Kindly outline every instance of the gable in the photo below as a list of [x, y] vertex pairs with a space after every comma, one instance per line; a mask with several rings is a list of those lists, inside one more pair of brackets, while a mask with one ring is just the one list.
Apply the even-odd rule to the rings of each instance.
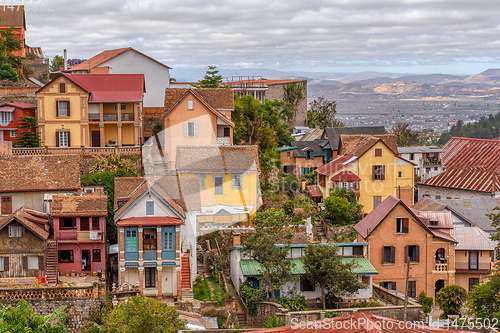
[[103, 67], [110, 67], [111, 69], [110, 73], [117, 74], [147, 74], [146, 72], [154, 73], [163, 72], [167, 75], [169, 74], [170, 67], [132, 48], [130, 48], [120, 53], [101, 62], [96, 66]]
[[[66, 95], [70, 93], [74, 93], [89, 94], [89, 92], [83, 87], [74, 82], [67, 77], [63, 75], [59, 75], [41, 88], [36, 92], [37, 95], [41, 94], [41, 95], [49, 93], [51, 94]], [[66, 93], [63, 94], [59, 93], [59, 83], [66, 83]], [[57, 95], [53, 97], [58, 97]]]
[[[180, 218], [179, 214], [172, 209], [172, 207], [167, 204], [152, 190], [149, 190], [145, 192], [138, 198], [124, 211], [114, 221], [134, 217], [145, 217], [150, 216], [163, 217], [167, 217]], [[154, 210], [154, 215], [147, 215], [147, 204], [153, 202]]]

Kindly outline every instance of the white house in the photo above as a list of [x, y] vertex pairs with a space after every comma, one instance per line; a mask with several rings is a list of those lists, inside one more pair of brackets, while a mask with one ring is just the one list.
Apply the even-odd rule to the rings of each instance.
[[415, 169], [415, 174], [420, 177], [420, 180], [423, 181], [435, 176], [445, 171], [446, 169], [442, 164], [442, 160], [443, 150], [438, 147], [434, 146], [413, 146], [411, 147], [398, 147], [398, 151], [401, 157], [410, 161], [416, 164]]

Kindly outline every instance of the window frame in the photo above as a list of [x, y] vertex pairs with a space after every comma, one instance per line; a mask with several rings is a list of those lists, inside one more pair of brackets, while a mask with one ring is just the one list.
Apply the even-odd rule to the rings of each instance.
[[187, 110], [194, 110], [194, 100], [192, 99], [188, 99], [187, 102]]
[[154, 212], [155, 208], [154, 201], [146, 201], [146, 215], [149, 216], [154, 216]]
[[[405, 248], [405, 261], [406, 263], [406, 258], [409, 258], [409, 262], [412, 263], [416, 263], [420, 262], [420, 256], [419, 245], [406, 245]], [[414, 251], [411, 250], [414, 249]]]
[[1, 196], [0, 199], [0, 215], [8, 215], [12, 213], [12, 196]]
[[[74, 254], [73, 249], [70, 249], [66, 250], [58, 250], [58, 263], [74, 263]], [[64, 251], [68, 251], [69, 257], [71, 259], [66, 260], [62, 260], [62, 252]]]
[[[39, 260], [40, 262], [39, 256], [29, 255], [27, 257], [27, 269], [30, 270], [38, 270], [40, 269]], [[33, 264], [36, 263], [36, 265]], [[30, 266], [31, 263], [31, 268]]]
[[92, 249], [92, 262], [102, 262], [101, 249]]
[[[58, 130], [60, 131], [56, 131], [57, 138], [56, 146], [59, 147], [70, 147], [70, 131], [68, 130]], [[64, 136], [65, 134], [65, 138]]]
[[[469, 270], [478, 270], [479, 268], [479, 251], [474, 251], [470, 250], [468, 254], [468, 264]], [[475, 267], [474, 269], [474, 264], [471, 259], [473, 257], [472, 254], [475, 253], [476, 262], [475, 263]]]
[[399, 234], [405, 234], [409, 233], [409, 218], [403, 217], [396, 217], [396, 233]]
[[[194, 138], [198, 136], [197, 133], [197, 122], [190, 121], [186, 121], [185, 124], [185, 137], [190, 138]], [[192, 135], [190, 135], [190, 126], [192, 123]]]
[[[20, 225], [9, 225], [9, 238], [22, 238], [24, 234], [24, 226]], [[15, 234], [14, 230], [20, 230], [20, 232], [16, 232]]]
[[[394, 264], [395, 262], [395, 247], [393, 246], [383, 246], [382, 263], [385, 264]], [[386, 252], [389, 252], [389, 261], [386, 261]]]
[[243, 174], [232, 174], [232, 189], [235, 190], [243, 190]]
[[417, 281], [415, 280], [410, 280], [412, 281], [408, 281], [408, 297], [415, 298], [417, 297]]
[[133, 252], [138, 251], [138, 230], [136, 229], [129, 229], [125, 228], [124, 233], [124, 251], [127, 252]]
[[382, 157], [382, 149], [380, 148], [376, 148], [375, 151], [375, 157]]
[[372, 168], [372, 180], [385, 180], [385, 165], [373, 165]]
[[100, 218], [98, 217], [92, 217], [92, 230], [95, 231], [99, 231], [100, 229]]
[[144, 267], [144, 288], [156, 288], [157, 286], [157, 268], [155, 267]]
[[[224, 183], [225, 177], [223, 176], [213, 176], [214, 188], [214, 195], [224, 195]], [[216, 183], [216, 179], [220, 179], [218, 178], [223, 179], [219, 187]], [[218, 190], [219, 188], [219, 192]]]
[[[66, 99], [57, 99], [56, 102], [56, 117], [59, 117], [66, 118], [70, 117], [70, 100]], [[66, 105], [65, 110], [66, 110], [66, 114], [62, 115], [61, 112], [61, 104], [59, 103], [63, 103]]]
[[[469, 277], [468, 285], [468, 289], [469, 293], [474, 287], [475, 286], [480, 284], [480, 280], [479, 278], [475, 278]], [[476, 283], [471, 283], [474, 282]]]

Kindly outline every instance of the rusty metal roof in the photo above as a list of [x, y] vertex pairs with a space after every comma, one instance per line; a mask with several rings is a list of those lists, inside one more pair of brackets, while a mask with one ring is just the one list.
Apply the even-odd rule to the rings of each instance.
[[469, 199], [447, 200], [441, 200], [440, 202], [461, 215], [473, 223], [478, 227], [488, 232], [492, 232], [496, 229], [491, 224], [491, 220], [485, 215], [488, 214], [495, 213], [495, 214], [500, 212], [500, 210], [495, 210], [496, 206], [500, 208], [500, 198], [479, 198], [477, 199]]
[[465, 167], [480, 166], [486, 168], [484, 169], [495, 171], [500, 173], [500, 140], [474, 139], [470, 138], [452, 137], [442, 148], [444, 152], [442, 160], [444, 166], [449, 168], [460, 167]]
[[493, 192], [500, 191], [500, 173], [488, 170], [484, 167], [469, 167], [465, 168], [450, 168], [446, 171], [438, 175], [428, 179], [420, 184], [427, 185], [459, 189], [487, 192]]
[[358, 223], [353, 228], [364, 238], [368, 237], [376, 228], [388, 215], [401, 201], [401, 200], [391, 195], [389, 195], [385, 200], [374, 209]]
[[331, 180], [334, 181], [339, 182], [344, 181], [348, 182], [353, 181], [361, 181], [361, 180], [357, 175], [350, 171], [342, 171], [340, 172], [334, 176], [333, 176]]
[[342, 155], [327, 164], [322, 166], [316, 170], [318, 174], [325, 175], [329, 175], [349, 164], [355, 161], [358, 157], [351, 155]]
[[489, 238], [489, 234], [484, 231], [480, 228], [476, 227], [457, 227], [451, 230], [451, 236], [458, 241], [458, 243], [455, 248], [457, 250], [470, 250], [489, 251], [493, 251], [497, 244]]
[[[422, 211], [411, 208], [412, 212], [416, 215], [423, 221], [426, 226], [430, 228], [447, 229], [453, 229], [453, 219], [451, 211]], [[436, 221], [438, 223], [435, 225], [433, 225], [432, 221]]]
[[315, 128], [311, 129], [304, 134], [299, 141], [313, 141], [317, 139], [321, 139], [323, 135], [324, 129], [318, 128]]

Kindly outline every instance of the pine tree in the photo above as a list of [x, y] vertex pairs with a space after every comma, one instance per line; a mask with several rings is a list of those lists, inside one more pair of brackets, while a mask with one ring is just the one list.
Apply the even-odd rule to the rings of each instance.
[[39, 147], [41, 142], [38, 127], [37, 118], [29, 116], [20, 117], [19, 121], [18, 128], [24, 130], [17, 133], [17, 138], [16, 136], [15, 144], [20, 147]]

